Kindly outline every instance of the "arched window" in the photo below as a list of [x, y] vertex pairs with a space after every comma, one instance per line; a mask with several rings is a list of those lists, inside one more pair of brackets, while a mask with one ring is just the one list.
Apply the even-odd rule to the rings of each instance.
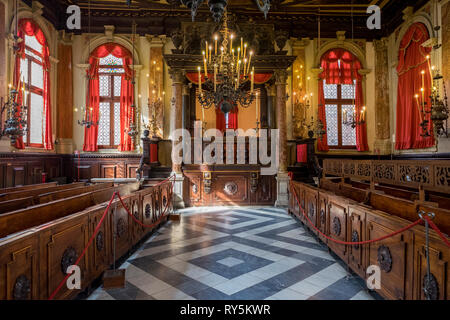
[[122, 76], [125, 72], [122, 59], [116, 57], [111, 54], [103, 58], [100, 58], [99, 65], [99, 91], [100, 95], [99, 112], [98, 146], [100, 148], [105, 148], [110, 149], [119, 147], [120, 142], [120, 108], [121, 84]]
[[27, 113], [27, 130], [23, 137], [17, 140], [16, 147], [22, 149], [26, 146], [39, 147], [44, 148], [49, 150], [53, 148], [52, 137], [51, 122], [50, 85], [49, 68], [50, 70], [49, 51], [44, 34], [37, 24], [32, 19], [21, 19], [19, 22], [18, 36], [24, 40], [19, 43], [19, 50], [16, 59], [14, 82], [16, 86], [20, 85], [25, 91], [21, 90], [19, 98], [23, 104], [29, 107]]
[[[323, 123], [327, 133], [318, 142], [318, 147], [319, 151], [327, 151], [330, 149], [355, 149], [359, 151], [368, 151], [366, 131], [366, 123], [361, 123], [366, 114], [361, 112], [363, 109], [362, 78], [358, 71], [361, 69], [361, 63], [353, 54], [346, 50], [338, 48], [330, 50], [323, 55], [321, 59], [321, 67], [323, 71], [319, 78], [319, 118]], [[360, 124], [354, 127], [345, 123], [355, 118]]]
[[121, 151], [132, 151], [135, 147], [131, 138], [128, 134], [130, 128], [130, 124], [135, 121], [133, 72], [131, 66], [133, 64], [131, 51], [120, 45], [115, 43], [107, 43], [96, 48], [91, 54], [89, 60], [90, 67], [88, 73], [89, 82], [86, 106], [87, 104], [86, 112], [90, 112], [86, 117], [95, 124], [85, 128], [85, 140], [83, 150], [89, 152], [94, 152], [101, 148], [111, 149], [116, 148]]

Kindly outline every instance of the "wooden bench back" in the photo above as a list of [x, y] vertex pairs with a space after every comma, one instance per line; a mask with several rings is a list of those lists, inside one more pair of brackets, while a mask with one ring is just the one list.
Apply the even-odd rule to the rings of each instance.
[[121, 185], [117, 187], [112, 187], [83, 194], [64, 199], [59, 200], [7, 213], [0, 215], [0, 238], [34, 227], [38, 226], [69, 215], [85, 210], [87, 208], [110, 200], [112, 194], [116, 191], [120, 192], [121, 196], [124, 197], [139, 189], [139, 182], [133, 184]]
[[0, 202], [10, 200], [12, 200], [25, 197], [35, 196], [46, 193], [51, 192], [70, 189], [82, 186], [86, 185], [85, 184], [84, 182], [78, 182], [80, 183], [75, 183], [63, 185], [46, 187], [22, 191], [17, 191], [8, 193], [0, 194]]
[[17, 210], [31, 206], [34, 204], [34, 198], [32, 197], [24, 197], [26, 198], [22, 198], [0, 202], [0, 214], [1, 214]]
[[62, 199], [81, 194], [96, 191], [113, 187], [113, 183], [102, 183], [100, 184], [96, 184], [88, 186], [83, 186], [70, 189], [66, 190], [57, 191], [41, 194], [38, 196], [37, 203], [41, 204], [57, 200]]
[[1, 188], [0, 189], [0, 194], [18, 191], [30, 190], [34, 189], [38, 189], [47, 187], [56, 186], [57, 184], [57, 182], [48, 182], [50, 183], [45, 183], [28, 185], [15, 187]]

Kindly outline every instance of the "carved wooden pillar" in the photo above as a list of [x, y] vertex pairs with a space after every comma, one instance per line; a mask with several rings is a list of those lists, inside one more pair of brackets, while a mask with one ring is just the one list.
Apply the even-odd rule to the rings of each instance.
[[190, 110], [190, 89], [188, 85], [183, 85], [183, 95], [182, 114], [182, 128], [185, 129], [189, 129], [190, 127], [191, 120], [190, 115], [191, 117]]
[[268, 97], [266, 88], [263, 86], [261, 87], [260, 102], [260, 128], [264, 129], [268, 128]]
[[57, 140], [56, 149], [56, 153], [62, 153], [69, 154], [73, 152], [73, 110], [72, 106], [73, 98], [73, 76], [72, 53], [72, 36], [67, 35], [61, 31], [58, 46], [58, 54], [59, 62], [57, 66], [57, 77], [58, 81], [57, 90], [56, 119], [56, 136]]
[[286, 111], [286, 92], [287, 70], [275, 70], [276, 84], [275, 82], [276, 90], [276, 103], [277, 121], [279, 132], [279, 155], [280, 159], [279, 172], [282, 173], [287, 173], [287, 134]]
[[276, 96], [275, 86], [272, 86], [266, 85], [267, 99], [267, 106], [268, 126], [269, 128], [274, 129], [277, 127], [276, 121], [275, 110], [275, 94]]
[[375, 128], [376, 138], [374, 147], [375, 153], [384, 154], [389, 154], [391, 151], [390, 128], [390, 108], [389, 85], [388, 53], [388, 40], [384, 38], [380, 40], [373, 40], [376, 55], [375, 70], [375, 77], [376, 81], [375, 92]]
[[[183, 124], [182, 123], [183, 89], [184, 75], [184, 70], [172, 68], [168, 71], [172, 80], [172, 91], [170, 119], [170, 124], [171, 136], [174, 131], [182, 128]], [[181, 164], [177, 164], [172, 161], [172, 170], [175, 175], [174, 194], [174, 208], [184, 208], [183, 193], [183, 181], [184, 181]], [[172, 136], [172, 151], [175, 147], [175, 141]]]
[[287, 160], [288, 156], [287, 151], [287, 134], [286, 111], [286, 91], [287, 71], [283, 69], [275, 70], [276, 84], [275, 82], [276, 92], [276, 105], [277, 119], [279, 134], [279, 167], [277, 177], [277, 199], [275, 205], [278, 206], [287, 206], [289, 199], [288, 189], [289, 183], [289, 178], [287, 172]]

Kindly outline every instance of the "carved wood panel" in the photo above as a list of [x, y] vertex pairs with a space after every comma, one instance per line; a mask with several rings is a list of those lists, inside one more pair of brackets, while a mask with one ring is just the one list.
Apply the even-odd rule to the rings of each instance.
[[[87, 215], [65, 224], [59, 225], [54, 230], [50, 229], [45, 233], [49, 235], [48, 242], [41, 243], [41, 253], [40, 266], [41, 270], [46, 270], [47, 276], [41, 278], [41, 298], [46, 299], [57, 287], [67, 274], [62, 270], [74, 264], [79, 255], [81, 254], [87, 243], [89, 234], [88, 219]], [[80, 290], [69, 290], [64, 286], [55, 298], [58, 299], [64, 299], [77, 294]], [[86, 281], [87, 267], [89, 256], [86, 256], [80, 261], [79, 266], [81, 270], [81, 282]], [[44, 279], [47, 281], [42, 281]]]
[[[414, 282], [414, 299], [421, 300], [427, 300], [427, 296], [431, 300], [448, 300], [450, 292], [450, 283], [449, 279], [450, 271], [450, 267], [448, 261], [450, 254], [448, 249], [442, 241], [432, 230], [430, 234], [429, 252], [430, 258], [430, 280], [428, 281], [426, 254], [426, 240], [424, 231], [425, 227], [417, 227], [422, 230], [415, 232], [414, 249], [415, 247], [414, 262], [415, 273]], [[424, 290], [426, 287], [428, 295], [426, 295]]]
[[[328, 222], [328, 195], [324, 192], [320, 191], [319, 194], [318, 204], [319, 202], [318, 209], [317, 226], [319, 230], [323, 233], [329, 236], [329, 232], [327, 228]], [[319, 234], [320, 239], [324, 242], [326, 243], [329, 241], [325, 237]]]
[[[98, 276], [104, 270], [112, 263], [112, 258], [110, 255], [111, 242], [109, 237], [107, 237], [108, 231], [108, 219], [105, 219], [100, 228], [91, 246], [90, 250], [92, 253], [93, 264], [90, 264], [92, 273]], [[90, 236], [92, 236], [104, 212], [103, 208], [91, 213], [89, 220], [90, 224]]]
[[[413, 245], [411, 232], [407, 232], [379, 242], [367, 245], [367, 258], [366, 256], [367, 266], [374, 265], [381, 267], [381, 289], [379, 290], [382, 295], [391, 299], [397, 300], [412, 299], [412, 269], [406, 266], [412, 266], [413, 262]], [[392, 233], [406, 226], [407, 222], [401, 222], [397, 218], [386, 215], [376, 215], [369, 211], [367, 214], [366, 226], [367, 240], [379, 238]]]
[[[305, 190], [306, 207], [304, 209], [306, 214], [311, 222], [313, 226], [317, 226], [318, 222], [317, 223], [318, 213], [318, 193], [317, 189], [308, 187], [306, 187]], [[312, 232], [317, 233], [313, 228], [311, 228]], [[306, 225], [310, 226], [310, 222]]]
[[[132, 232], [130, 227], [131, 219], [125, 209], [122, 205], [118, 199], [111, 206], [109, 217], [110, 222], [109, 222], [111, 241], [112, 244], [111, 249], [111, 255], [117, 258], [123, 255], [127, 252], [132, 241]], [[130, 209], [130, 205], [129, 198], [125, 198], [127, 199], [123, 199], [125, 206]], [[115, 254], [114, 251], [114, 235], [116, 235], [115, 244]]]
[[[365, 240], [365, 222], [366, 218], [364, 209], [359, 207], [349, 206], [349, 229], [348, 234], [351, 242], [359, 242]], [[364, 278], [366, 273], [367, 266], [365, 264], [364, 256], [366, 247], [362, 245], [354, 245], [352, 246], [348, 246], [349, 254], [349, 264], [352, 269], [360, 276]]]
[[[330, 237], [338, 240], [345, 241], [347, 240], [347, 231], [348, 209], [348, 202], [344, 199], [330, 195], [328, 198], [328, 219], [327, 223]], [[346, 246], [329, 241], [329, 245], [332, 250], [345, 261], [347, 261], [347, 257], [348, 251]]]

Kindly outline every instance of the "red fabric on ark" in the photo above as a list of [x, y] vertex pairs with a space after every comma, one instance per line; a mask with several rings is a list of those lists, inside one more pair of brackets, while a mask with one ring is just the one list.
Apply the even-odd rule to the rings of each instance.
[[[122, 76], [120, 106], [121, 114], [120, 116], [121, 130], [120, 134], [121, 140], [119, 147], [119, 151], [130, 151], [134, 150], [134, 145], [127, 133], [129, 129], [130, 120], [134, 120], [134, 113], [132, 107], [134, 103], [134, 85], [132, 82], [133, 72], [130, 66], [132, 65], [132, 54], [124, 47], [115, 43], [106, 43], [96, 48], [91, 54], [89, 60], [90, 68], [88, 72], [89, 82], [89, 93], [87, 97], [87, 109], [92, 108], [92, 120], [96, 123], [99, 119], [99, 80], [98, 73], [99, 59], [107, 56], [110, 54], [123, 60], [123, 66], [126, 74]], [[98, 125], [94, 125], [89, 128], [85, 128], [85, 140], [83, 150], [87, 152], [94, 152], [98, 151], [98, 147], [97, 143], [98, 137]]]
[[238, 128], [238, 116], [239, 108], [236, 106], [235, 106], [228, 116], [228, 127], [227, 129], [237, 130]]
[[297, 163], [307, 163], [307, 145], [305, 144], [301, 145], [297, 145]]
[[[18, 36], [24, 40], [25, 35], [32, 37], [33, 35], [42, 46], [43, 66], [44, 71], [43, 80], [43, 101], [44, 103], [43, 108], [45, 116], [45, 120], [44, 137], [43, 141], [45, 150], [53, 150], [53, 145], [52, 124], [50, 90], [50, 60], [49, 49], [43, 32], [37, 24], [31, 19], [24, 18], [19, 20], [18, 27]], [[20, 75], [20, 59], [25, 58], [25, 44], [23, 40], [19, 45], [19, 49], [16, 58], [14, 77], [15, 77], [14, 82], [17, 87]], [[16, 148], [24, 149], [23, 137], [20, 137], [16, 143]]]
[[[429, 34], [425, 25], [421, 23], [414, 23], [408, 30], [402, 39], [399, 51], [399, 61], [397, 69], [398, 75], [398, 91], [396, 121], [396, 150], [428, 148], [434, 146], [435, 141], [433, 136], [425, 138], [421, 137], [422, 130], [419, 124], [423, 120], [419, 112], [415, 94], [419, 94], [421, 100], [422, 98], [420, 88], [422, 88], [422, 78], [421, 71], [424, 70], [425, 74], [424, 80], [426, 89], [424, 94], [427, 110], [431, 104], [430, 93], [431, 81], [431, 77], [426, 56], [431, 52], [431, 48], [422, 47], [421, 44], [429, 39]], [[430, 120], [430, 114], [426, 114], [426, 118], [429, 122], [428, 130], [431, 134], [433, 132], [432, 123]]]
[[226, 129], [226, 124], [225, 117], [224, 113], [219, 109], [221, 108], [217, 108], [215, 109], [216, 113], [216, 129], [222, 131], [220, 132], [224, 132]]
[[[322, 72], [319, 78], [319, 119], [326, 125], [325, 102], [323, 90], [323, 80], [324, 78], [327, 84], [353, 84], [353, 81], [356, 80], [355, 105], [356, 115], [357, 121], [360, 121], [361, 111], [364, 105], [362, 86], [362, 77], [358, 72], [362, 68], [361, 63], [354, 55], [345, 49], [337, 48], [329, 51], [322, 56], [321, 63]], [[367, 125], [365, 123], [356, 127], [356, 140], [357, 150], [361, 152], [368, 151], [367, 134]], [[318, 147], [319, 151], [328, 151], [329, 149], [326, 138], [324, 135], [322, 141], [318, 140]]]
[[[260, 74], [255, 74], [255, 76], [254, 80], [255, 84], [263, 84], [270, 80], [272, 78], [272, 74], [270, 73], [264, 73]], [[186, 78], [191, 82], [197, 85], [199, 81], [198, 72], [189, 72], [191, 73], [186, 73]], [[205, 76], [204, 72], [201, 73], [202, 83], [206, 82], [205, 81]], [[209, 79], [213, 79], [214, 75], [215, 74], [208, 74]]]
[[154, 163], [158, 162], [158, 144], [156, 143], [152, 144], [150, 144], [150, 163]]

